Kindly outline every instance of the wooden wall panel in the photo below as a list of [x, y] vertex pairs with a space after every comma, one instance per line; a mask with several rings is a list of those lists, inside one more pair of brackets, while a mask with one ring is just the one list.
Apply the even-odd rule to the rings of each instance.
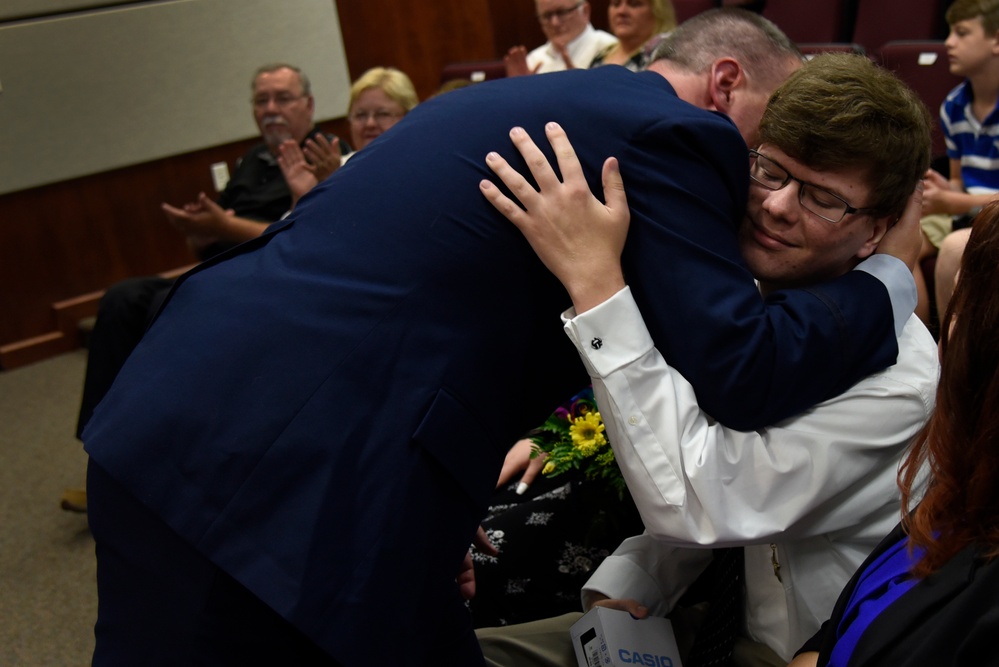
[[437, 0], [417, 4], [402, 0], [370, 0], [363, 2], [346, 2], [342, 0], [337, 4], [351, 79], [355, 79], [368, 69], [375, 66], [391, 66], [399, 68], [411, 77], [422, 100], [438, 90], [443, 65], [454, 62], [494, 59], [496, 50], [487, 0]]
[[179, 204], [192, 200], [200, 190], [213, 193], [209, 167], [212, 162], [225, 161], [231, 164], [253, 140], [27, 190], [0, 197], [0, 313], [0, 345], [41, 334], [53, 328], [51, 303], [105, 287], [125, 277], [160, 272], [194, 261], [181, 236], [169, 225], [158, 205], [164, 201]]

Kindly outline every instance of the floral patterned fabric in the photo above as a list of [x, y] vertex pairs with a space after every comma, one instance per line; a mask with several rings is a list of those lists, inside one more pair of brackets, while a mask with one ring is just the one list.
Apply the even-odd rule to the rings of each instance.
[[477, 594], [469, 604], [475, 627], [488, 627], [519, 623], [581, 610], [580, 589], [595, 568], [625, 539], [642, 531], [641, 520], [627, 491], [622, 494], [602, 480], [586, 480], [581, 472], [573, 471], [553, 477], [540, 475], [522, 497], [515, 493], [518, 477], [509, 487], [497, 491], [483, 526], [499, 553], [495, 558], [473, 549]]

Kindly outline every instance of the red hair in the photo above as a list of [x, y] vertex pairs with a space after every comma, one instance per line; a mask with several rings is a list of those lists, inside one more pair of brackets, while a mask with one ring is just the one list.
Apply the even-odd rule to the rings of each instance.
[[[962, 259], [960, 277], [941, 326], [941, 375], [934, 412], [903, 463], [898, 476], [905, 510], [916, 500], [919, 505], [903, 518], [911, 546], [926, 550], [912, 572], [921, 578], [941, 568], [953, 555], [974, 544], [990, 559], [999, 555], [999, 201], [986, 206], [977, 217]], [[920, 470], [925, 467], [930, 471], [922, 501], [918, 501]]]

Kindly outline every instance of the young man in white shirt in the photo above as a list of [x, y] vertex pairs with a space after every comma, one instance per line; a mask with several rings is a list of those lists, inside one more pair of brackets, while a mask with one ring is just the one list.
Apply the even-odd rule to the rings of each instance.
[[[484, 194], [519, 227], [571, 296], [575, 307], [564, 316], [566, 330], [587, 367], [615, 454], [648, 532], [628, 540], [598, 568], [583, 590], [584, 607], [600, 604], [627, 610], [637, 617], [674, 612], [677, 601], [711, 561], [713, 547], [745, 546], [743, 634], [733, 655], [736, 664], [784, 664], [828, 615], [839, 593], [859, 564], [897, 521], [899, 502], [895, 478], [897, 464], [911, 437], [919, 431], [932, 409], [937, 376], [935, 343], [912, 313], [895, 313], [900, 346], [897, 363], [798, 416], [753, 433], [724, 428], [699, 408], [692, 387], [669, 365], [653, 345], [621, 272], [619, 256], [627, 234], [627, 204], [616, 160], [608, 160], [603, 172], [607, 206], [579, 194], [583, 176], [560, 127], [548, 129], [565, 184], [539, 164], [537, 148], [513, 137], [533, 167], [540, 194], [500, 161], [490, 164], [526, 208], [524, 212], [494, 188], [483, 187]], [[914, 231], [919, 214], [919, 196], [910, 196], [926, 166], [929, 118], [915, 96], [899, 82], [861, 57], [823, 56], [806, 65], [770, 98], [750, 160], [750, 201], [740, 231], [741, 252], [765, 299], [780, 299], [783, 288], [802, 288], [847, 273], [872, 254], [908, 202], [904, 223]], [[490, 665], [575, 665], [567, 629], [579, 614], [524, 625], [479, 631], [480, 642]]]

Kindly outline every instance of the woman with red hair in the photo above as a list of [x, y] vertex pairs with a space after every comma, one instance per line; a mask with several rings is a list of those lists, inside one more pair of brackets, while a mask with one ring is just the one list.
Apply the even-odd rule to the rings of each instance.
[[978, 215], [962, 260], [961, 275], [943, 321], [940, 341], [941, 369], [935, 412], [905, 458], [898, 476], [906, 512], [900, 524], [869, 557], [840, 596], [831, 618], [797, 655], [791, 667], [819, 665], [999, 665], [996, 637], [999, 632], [999, 385], [999, 203], [991, 203]]

